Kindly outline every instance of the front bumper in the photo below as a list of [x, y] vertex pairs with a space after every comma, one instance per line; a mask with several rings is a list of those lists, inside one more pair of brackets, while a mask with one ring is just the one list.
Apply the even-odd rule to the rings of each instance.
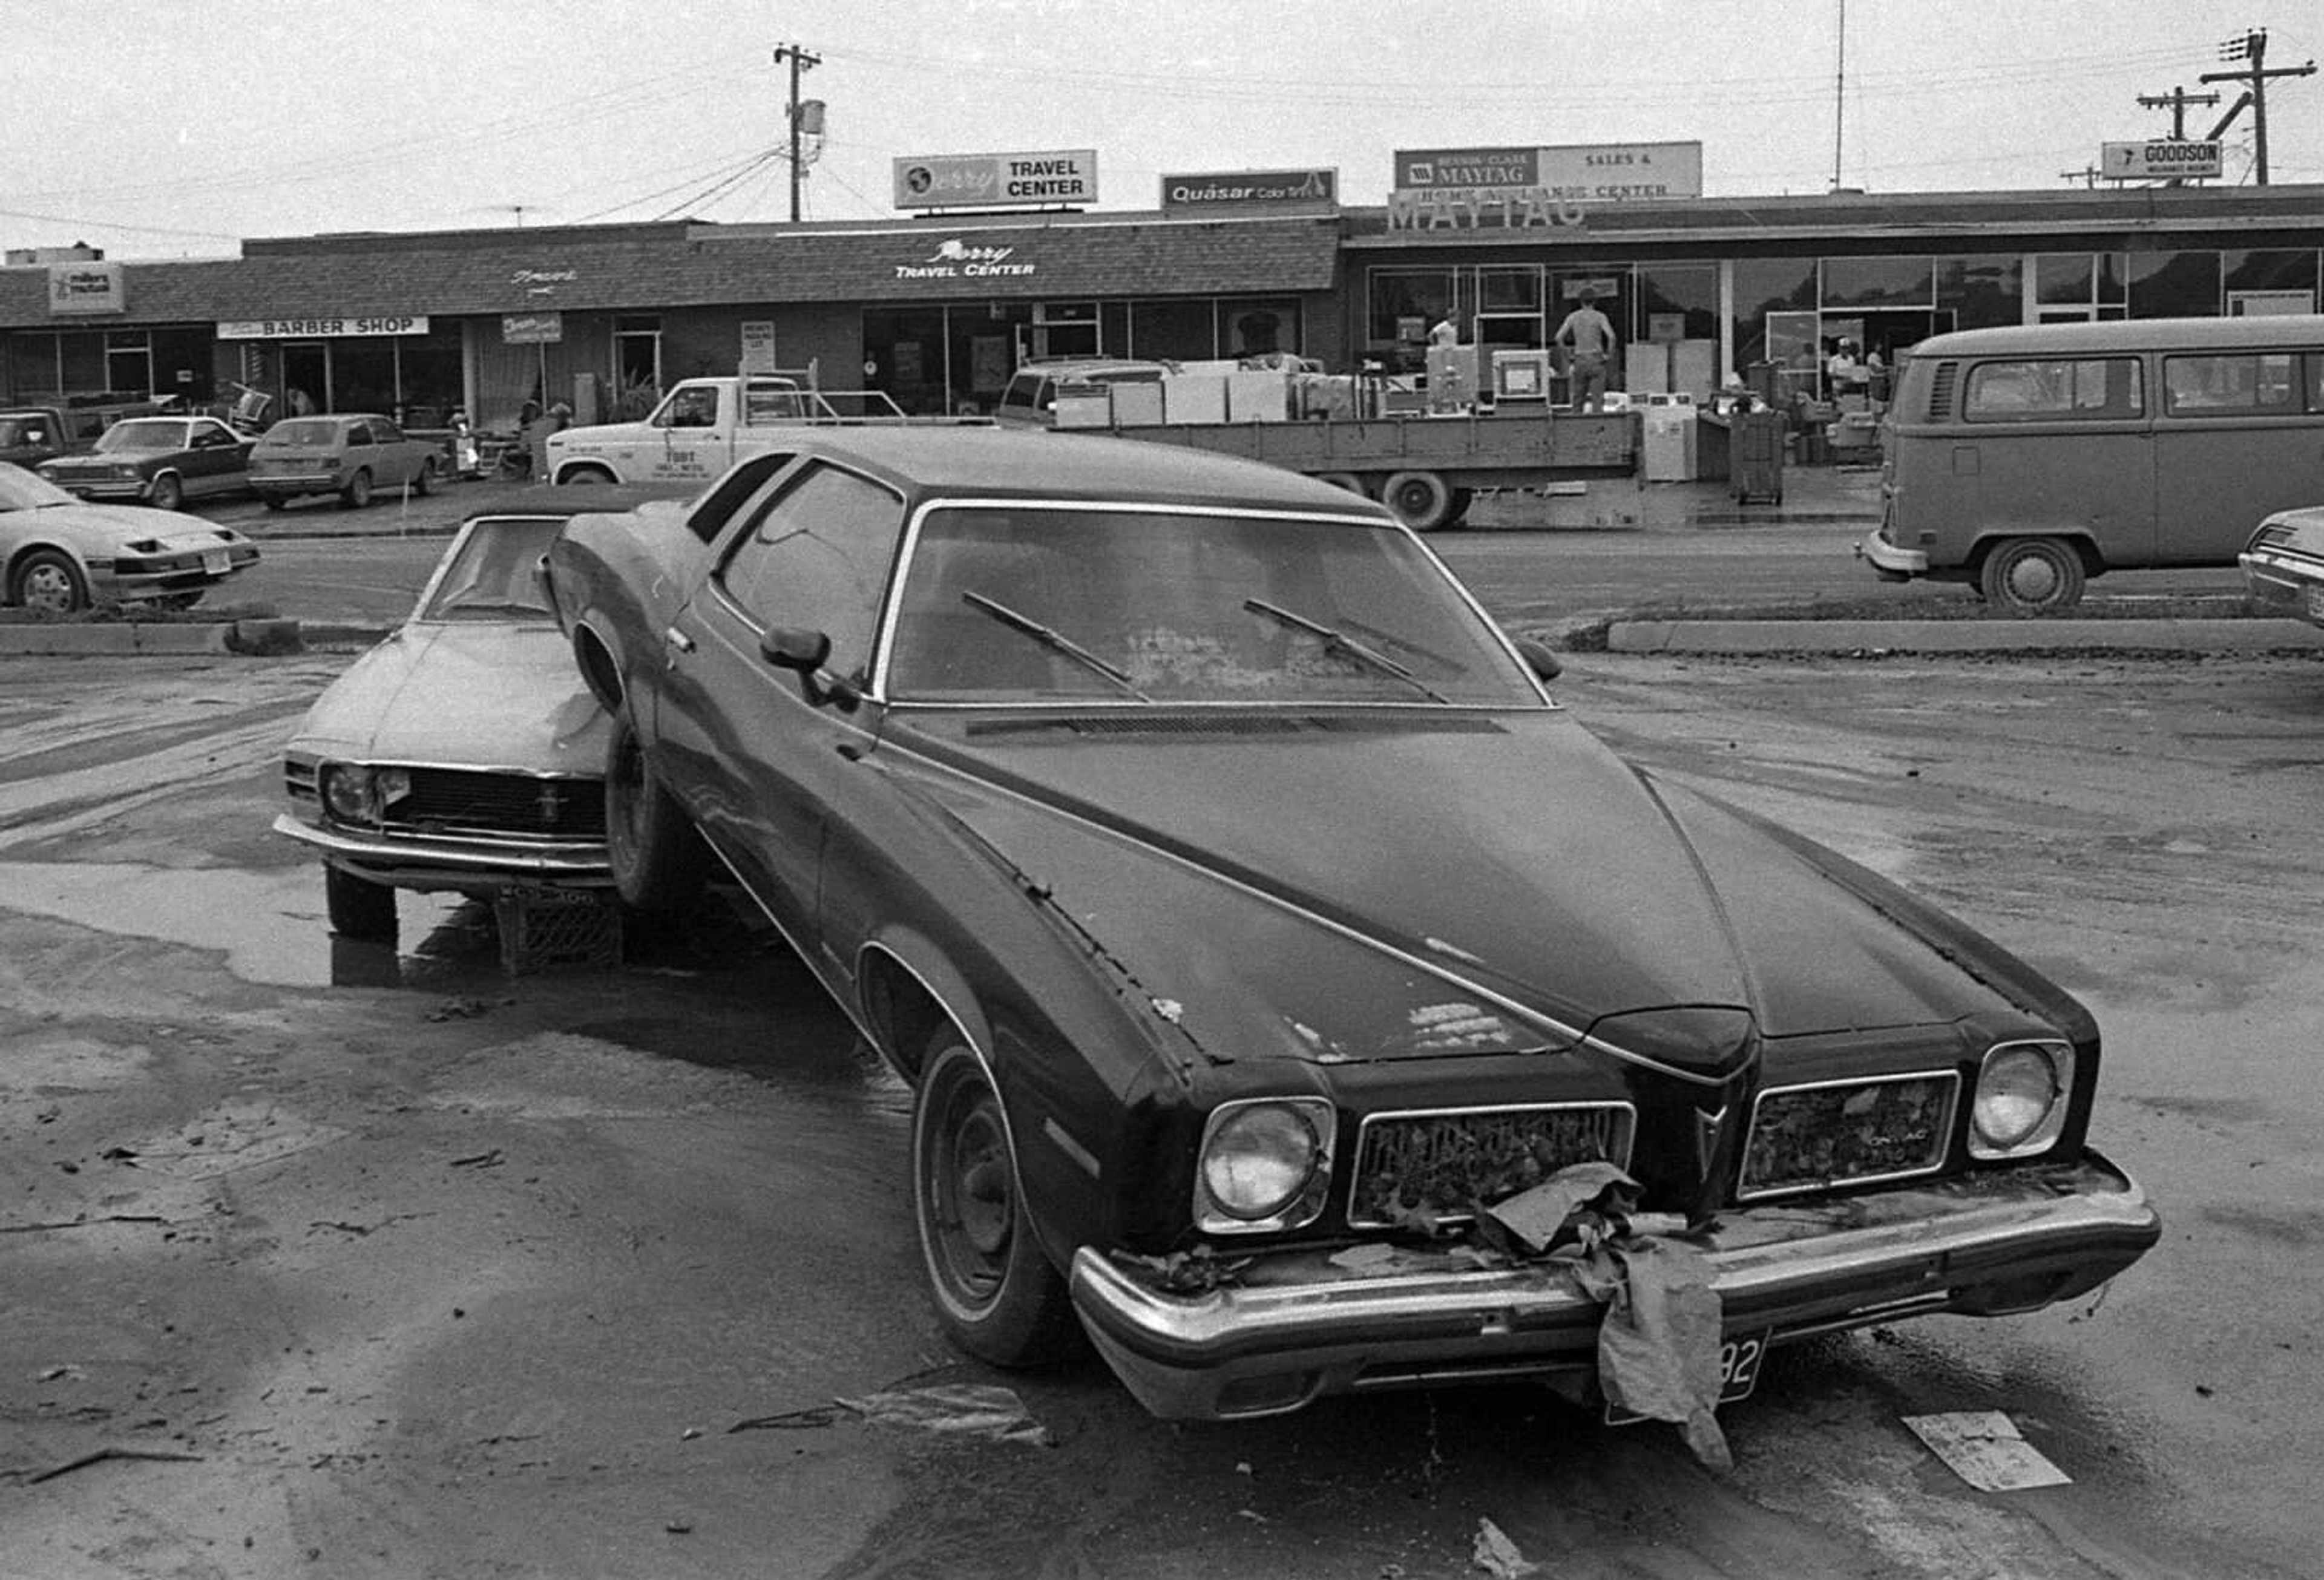
[[[1446, 1252], [1408, 1251], [1385, 1269], [1356, 1272], [1333, 1266], [1324, 1249], [1259, 1258], [1234, 1285], [1198, 1294], [1172, 1294], [1087, 1245], [1074, 1255], [1069, 1285], [1076, 1311], [1093, 1343], [1139, 1402], [1163, 1419], [1231, 1419], [1293, 1410], [1324, 1394], [1526, 1379], [1593, 1382], [1601, 1308], [1542, 1265], [1480, 1268]], [[1990, 1316], [2034, 1309], [2087, 1292], [2129, 1266], [2160, 1238], [2160, 1218], [2135, 1182], [2092, 1153], [2081, 1163], [1999, 1171], [1815, 1205], [1778, 1203], [1725, 1213], [1711, 1232], [1682, 1239], [1709, 1256], [1729, 1335], [1767, 1333], [1775, 1344], [1940, 1310]]]
[[1884, 579], [1903, 580], [1926, 575], [1929, 565], [1929, 556], [1925, 552], [1897, 547], [1883, 535], [1884, 529], [1877, 528], [1857, 543], [1855, 551], [1857, 557], [1867, 562]]
[[364, 833], [320, 826], [284, 813], [272, 822], [273, 831], [312, 847], [330, 864], [376, 882], [404, 888], [475, 891], [512, 883], [549, 883], [570, 886], [605, 886], [613, 880], [603, 842], [574, 841], [548, 844], [504, 844], [479, 840], [420, 839], [382, 833]]
[[97, 501], [122, 501], [142, 503], [149, 497], [151, 480], [140, 478], [52, 478], [58, 486], [78, 498]]
[[2277, 549], [2248, 549], [2237, 557], [2252, 603], [2271, 615], [2299, 619], [2324, 627], [2324, 561]]
[[115, 560], [109, 565], [93, 562], [89, 566], [93, 594], [99, 602], [130, 602], [201, 591], [219, 584], [255, 565], [261, 556], [257, 546], [245, 541], [194, 554], [153, 556], [150, 561]]

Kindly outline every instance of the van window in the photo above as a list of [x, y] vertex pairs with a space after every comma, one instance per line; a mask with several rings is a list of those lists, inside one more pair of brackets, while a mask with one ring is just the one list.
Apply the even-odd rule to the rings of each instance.
[[2093, 358], [2089, 359], [2032, 359], [1983, 363], [1971, 369], [1965, 395], [1964, 416], [1969, 421], [2053, 420], [2063, 418], [2136, 418], [2144, 413], [2142, 369], [2136, 358]]
[[1039, 373], [1019, 372], [1013, 376], [1004, 390], [1000, 408], [1004, 410], [1028, 413], [1047, 409], [1047, 402], [1041, 398], [1048, 380]]
[[2167, 356], [2163, 363], [2166, 410], [2172, 416], [2288, 415], [2317, 409], [2313, 378], [2303, 392], [2301, 357], [2292, 353]]

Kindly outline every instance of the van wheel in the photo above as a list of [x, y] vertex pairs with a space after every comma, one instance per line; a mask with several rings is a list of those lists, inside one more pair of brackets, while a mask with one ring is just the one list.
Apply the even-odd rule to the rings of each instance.
[[1988, 605], [2016, 617], [2043, 616], [2070, 608], [2080, 601], [2085, 583], [2085, 568], [2080, 554], [2071, 544], [2052, 537], [2007, 539], [1990, 549], [1980, 569], [1979, 588]]

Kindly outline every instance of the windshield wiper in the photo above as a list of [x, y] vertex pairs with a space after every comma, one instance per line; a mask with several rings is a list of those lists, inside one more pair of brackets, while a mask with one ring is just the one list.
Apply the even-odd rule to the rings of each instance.
[[1343, 654], [1357, 659], [1365, 666], [1410, 685], [1435, 702], [1449, 703], [1450, 700], [1395, 659], [1341, 632], [1302, 615], [1256, 598], [1247, 598], [1242, 604], [1245, 609], [1319, 638], [1327, 651]]
[[1127, 673], [1060, 633], [981, 593], [970, 590], [962, 593], [963, 600], [1001, 623], [1029, 637], [1047, 648], [1065, 656], [1106, 679], [1140, 702], [1154, 700], [1137, 686]]

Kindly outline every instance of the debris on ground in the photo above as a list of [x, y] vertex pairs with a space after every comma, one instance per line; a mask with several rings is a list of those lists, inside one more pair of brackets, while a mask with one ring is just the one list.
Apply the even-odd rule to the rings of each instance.
[[1513, 1580], [1540, 1573], [1540, 1566], [1525, 1557], [1516, 1543], [1490, 1520], [1480, 1518], [1479, 1529], [1473, 1542], [1471, 1558], [1474, 1566], [1499, 1580]]
[[2070, 1478], [2022, 1438], [2015, 1423], [2001, 1411], [1965, 1411], [1902, 1418], [1904, 1425], [1962, 1479], [1978, 1491], [1994, 1493], [2070, 1484]]
[[942, 1384], [921, 1388], [881, 1392], [835, 1401], [870, 1422], [977, 1436], [995, 1440], [1040, 1447], [1052, 1446], [1048, 1430], [1031, 1416], [1018, 1395], [1008, 1388], [985, 1384]]

